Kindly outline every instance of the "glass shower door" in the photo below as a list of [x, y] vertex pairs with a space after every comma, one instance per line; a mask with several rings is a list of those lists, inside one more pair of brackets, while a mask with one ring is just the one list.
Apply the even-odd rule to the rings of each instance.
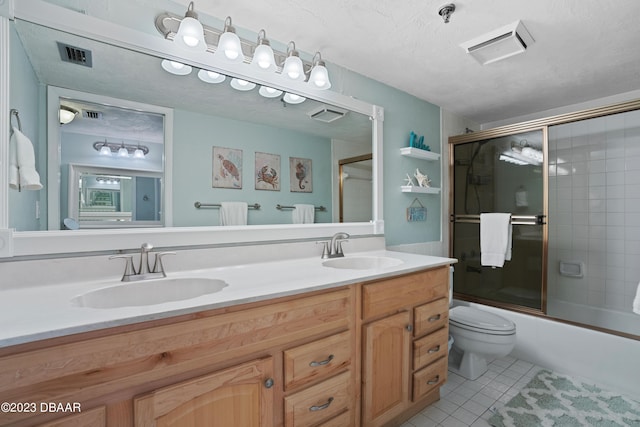
[[[543, 129], [471, 142], [459, 143], [453, 146], [453, 208], [452, 225], [453, 241], [452, 250], [459, 263], [455, 265], [454, 282], [454, 292], [458, 298], [486, 303], [499, 306], [516, 306], [537, 311], [544, 311], [545, 267], [545, 187], [543, 149], [545, 136]], [[512, 257], [501, 269], [481, 265], [480, 248], [480, 213], [503, 212], [512, 214]]]

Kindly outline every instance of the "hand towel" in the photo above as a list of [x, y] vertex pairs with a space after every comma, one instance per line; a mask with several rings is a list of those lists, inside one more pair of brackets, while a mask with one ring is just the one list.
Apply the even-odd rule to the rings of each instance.
[[233, 225], [247, 225], [247, 216], [248, 206], [246, 202], [222, 202], [220, 209], [220, 225], [224, 226]]
[[294, 204], [294, 209], [292, 213], [292, 220], [294, 224], [303, 224], [314, 223], [315, 213], [315, 206], [310, 204]]
[[[18, 172], [18, 189], [33, 190], [39, 190], [43, 187], [40, 181], [40, 177], [35, 167], [35, 156], [33, 146], [30, 140], [18, 129], [14, 127], [12, 127], [13, 133], [11, 137], [12, 143], [15, 147], [16, 165]], [[12, 182], [12, 176], [10, 175], [10, 186]], [[10, 174], [13, 174], [12, 169], [10, 166]]]
[[508, 213], [486, 213], [480, 215], [480, 237], [481, 265], [495, 267], [503, 267], [505, 260], [511, 260], [511, 254], [512, 236], [511, 215]]
[[633, 301], [633, 312], [637, 314], [640, 314], [640, 284], [639, 282], [635, 297]]

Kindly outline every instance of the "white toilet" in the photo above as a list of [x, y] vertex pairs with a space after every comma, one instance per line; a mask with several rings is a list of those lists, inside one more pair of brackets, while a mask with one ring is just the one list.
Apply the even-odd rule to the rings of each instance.
[[453, 347], [450, 352], [449, 359], [449, 369], [473, 381], [487, 371], [487, 358], [494, 358], [506, 356], [512, 351], [515, 345], [516, 333], [516, 327], [514, 323], [498, 315], [472, 307], [462, 306], [457, 306], [450, 309], [449, 314], [449, 332], [453, 339]]

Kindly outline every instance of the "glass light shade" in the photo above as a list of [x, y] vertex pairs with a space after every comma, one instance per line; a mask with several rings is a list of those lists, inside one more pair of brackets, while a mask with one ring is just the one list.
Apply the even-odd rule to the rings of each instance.
[[59, 118], [60, 124], [67, 124], [74, 120], [76, 113], [72, 111], [63, 108], [59, 108]]
[[272, 48], [266, 44], [261, 44], [256, 47], [251, 64], [258, 69], [264, 71], [268, 72], [272, 72], [276, 70], [274, 55]]
[[261, 86], [259, 90], [259, 94], [264, 97], [269, 98], [275, 98], [279, 96], [283, 93], [281, 90], [279, 90], [266, 86]]
[[244, 56], [242, 52], [240, 40], [235, 33], [228, 31], [223, 33], [220, 37], [217, 49], [213, 56], [229, 62], [236, 63], [240, 63], [244, 61]]
[[102, 145], [101, 150], [100, 148], [99, 154], [103, 156], [111, 156], [112, 154], [112, 152], [109, 146], [105, 144], [106, 145]]
[[329, 78], [328, 72], [325, 66], [320, 64], [316, 64], [313, 68], [310, 74], [309, 81], [314, 88], [323, 90], [330, 89], [331, 85]]
[[204, 30], [202, 24], [197, 19], [190, 17], [184, 17], [181, 22], [177, 33], [173, 41], [183, 48], [192, 51], [204, 52], [208, 49], [204, 38]]
[[299, 104], [305, 101], [307, 99], [306, 98], [295, 94], [289, 93], [285, 93], [283, 99], [286, 103], [291, 104]]
[[118, 154], [118, 157], [129, 157], [129, 153], [127, 149], [123, 146], [118, 150], [117, 156]]
[[224, 82], [227, 76], [212, 71], [204, 70], [199, 70], [198, 75], [199, 79], [207, 83], [211, 83], [214, 84]]
[[231, 87], [237, 90], [242, 91], [249, 91], [255, 88], [257, 84], [241, 79], [233, 78], [230, 83]]
[[304, 81], [305, 77], [302, 60], [298, 56], [292, 55], [287, 57], [284, 63], [282, 71], [282, 76], [292, 80], [299, 81]]
[[145, 155], [142, 149], [138, 148], [134, 151], [133, 157], [139, 159], [145, 158]]
[[179, 75], [187, 75], [191, 73], [192, 67], [188, 65], [175, 61], [168, 60], [164, 59], [161, 63], [162, 68], [166, 71], [172, 74]]

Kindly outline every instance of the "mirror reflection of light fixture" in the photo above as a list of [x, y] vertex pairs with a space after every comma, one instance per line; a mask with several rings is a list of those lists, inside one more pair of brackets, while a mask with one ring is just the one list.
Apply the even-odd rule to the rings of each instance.
[[237, 63], [242, 63], [244, 60], [240, 39], [235, 33], [235, 29], [232, 25], [231, 17], [228, 16], [225, 21], [223, 33], [220, 36], [217, 48], [214, 54], [214, 57], [219, 58], [228, 62]]
[[500, 155], [499, 160], [505, 161], [519, 165], [531, 165], [538, 166], [542, 164], [544, 159], [542, 151], [530, 146], [527, 142], [527, 140], [523, 140], [517, 143], [512, 141], [510, 150], [505, 151]]
[[137, 145], [121, 143], [109, 143], [106, 139], [103, 141], [97, 141], [93, 143], [93, 148], [101, 154], [99, 155], [108, 156], [116, 155], [123, 158], [130, 157], [137, 159], [143, 159], [150, 151], [148, 147], [144, 145], [138, 144]]
[[287, 91], [283, 97], [283, 101], [289, 104], [299, 104], [305, 101], [307, 99], [304, 97], [300, 96], [296, 94], [288, 93]]
[[274, 72], [276, 68], [274, 53], [269, 41], [266, 37], [266, 33], [264, 29], [261, 29], [258, 35], [257, 46], [254, 51], [251, 64], [259, 70], [267, 72]]
[[192, 67], [188, 65], [175, 61], [164, 59], [166, 60], [162, 60], [161, 65], [164, 70], [172, 74], [179, 75], [187, 75], [191, 73]]
[[222, 74], [220, 74], [216, 72], [205, 70], [199, 70], [198, 75], [199, 79], [207, 83], [210, 83], [215, 84], [223, 82], [226, 78], [226, 76]]
[[74, 120], [76, 116], [79, 112], [69, 107], [62, 105], [61, 105], [59, 109], [59, 120], [61, 125], [63, 124], [67, 124]]
[[202, 25], [198, 20], [198, 16], [194, 10], [194, 3], [193, 1], [189, 3], [187, 11], [181, 22], [177, 33], [174, 39], [174, 42], [183, 48], [192, 51], [203, 52], [207, 50], [207, 45], [204, 38], [204, 29]]
[[304, 73], [304, 69], [302, 61], [299, 56], [299, 52], [296, 50], [294, 41], [290, 41], [287, 48], [287, 57], [283, 65], [282, 72], [281, 71], [282, 76], [295, 81], [304, 81], [306, 77]]
[[330, 88], [331, 84], [325, 62], [322, 59], [320, 52], [316, 52], [313, 58], [312, 63], [312, 67], [309, 78], [309, 82], [314, 88], [325, 90]]
[[257, 84], [241, 79], [233, 78], [230, 83], [231, 87], [237, 90], [242, 91], [249, 91], [255, 88]]
[[266, 86], [261, 86], [259, 90], [259, 94], [264, 97], [269, 98], [275, 98], [280, 96], [283, 92], [280, 90]]

